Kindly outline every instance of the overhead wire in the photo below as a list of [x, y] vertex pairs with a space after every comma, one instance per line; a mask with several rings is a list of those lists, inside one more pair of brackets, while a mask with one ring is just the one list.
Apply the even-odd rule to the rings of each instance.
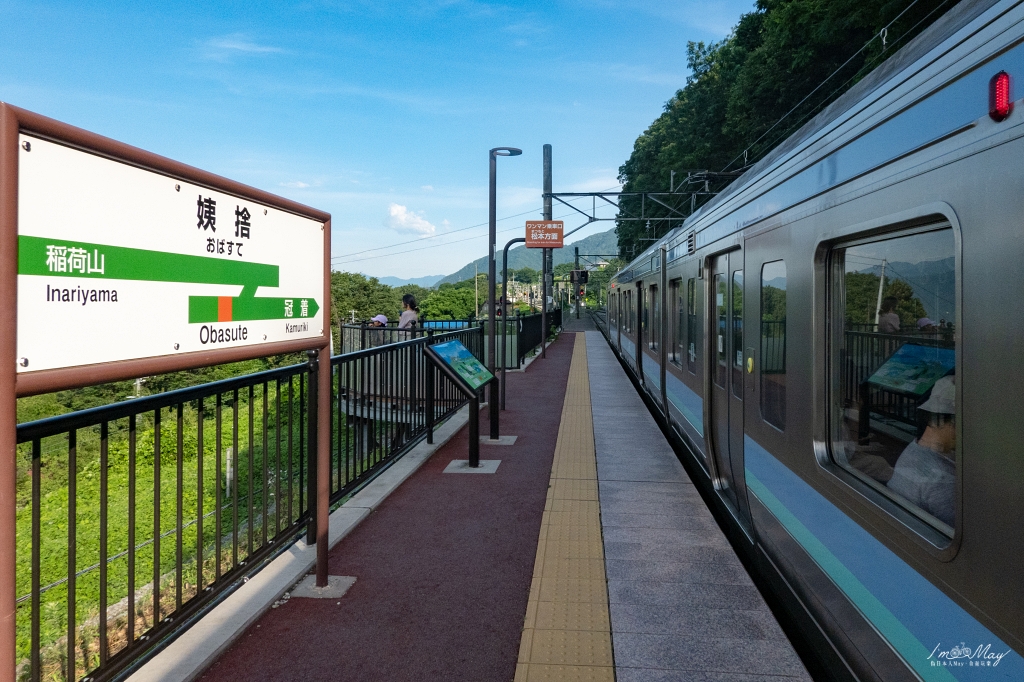
[[[849, 78], [834, 89], [809, 111], [805, 114], [793, 125], [793, 129], [797, 129], [831, 102], [835, 96], [845, 90], [850, 83], [864, 76], [876, 67], [881, 60], [892, 53], [888, 50], [879, 53], [863, 64], [859, 70]], [[891, 49], [895, 49], [896, 45], [905, 40], [925, 21], [945, 5], [950, 0], [944, 0], [940, 3], [900, 36], [890, 41]], [[773, 149], [782, 139], [790, 134], [790, 129], [781, 132], [766, 143], [761, 145], [761, 149]], [[753, 150], [757, 142], [751, 144], [747, 151]], [[741, 168], [746, 169], [750, 164]]]
[[728, 163], [721, 172], [727, 171], [733, 163], [750, 151], [754, 146], [801, 106], [856, 57], [866, 50], [868, 46], [883, 35], [887, 34], [887, 30], [920, 0], [912, 0], [912, 2], [884, 27], [874, 35], [841, 65], [824, 79], [809, 93], [774, 123], [756, 139]]
[[[440, 234], [387, 246], [378, 247], [342, 256], [332, 257], [332, 265], [345, 265], [358, 262], [436, 248], [471, 240], [483, 238], [488, 235], [478, 235], [427, 246], [361, 258], [350, 258], [353, 256], [374, 251], [393, 248], [406, 244], [421, 242], [428, 238], [447, 236], [454, 233], [489, 225], [489, 223], [483, 223], [459, 229]], [[498, 219], [498, 222], [534, 213], [543, 208], [520, 213]], [[497, 231], [496, 233], [504, 233], [522, 228], [518, 226]], [[568, 213], [555, 218], [559, 219], [575, 215], [575, 213]], [[580, 197], [570, 200], [571, 203], [588, 197]], [[622, 185], [617, 185], [602, 191], [610, 191]]]

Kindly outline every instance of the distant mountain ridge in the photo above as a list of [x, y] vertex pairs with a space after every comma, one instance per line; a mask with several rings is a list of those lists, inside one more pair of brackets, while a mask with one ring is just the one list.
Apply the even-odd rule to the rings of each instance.
[[[604, 260], [609, 260], [608, 256], [618, 254], [618, 243], [614, 228], [605, 232], [594, 234], [553, 251], [553, 265], [574, 262], [574, 249], [578, 246], [581, 254], [599, 254], [604, 256]], [[531, 268], [541, 270], [541, 249], [528, 249], [521, 245], [517, 245], [508, 251], [508, 269]], [[487, 257], [485, 256], [467, 264], [459, 270], [439, 280], [437, 284], [447, 282], [454, 283], [473, 278], [475, 265], [482, 274], [487, 274]], [[501, 276], [503, 243], [499, 243], [496, 249], [496, 264], [499, 282]]]
[[432, 287], [446, 276], [440, 274], [406, 279], [392, 276], [379, 277], [377, 278], [380, 283], [393, 287], [397, 287], [409, 284], [417, 285], [423, 287], [428, 288]]

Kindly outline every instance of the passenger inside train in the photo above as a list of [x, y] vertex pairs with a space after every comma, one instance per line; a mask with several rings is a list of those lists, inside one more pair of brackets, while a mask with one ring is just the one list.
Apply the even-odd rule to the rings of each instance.
[[[834, 461], [874, 490], [929, 520], [936, 528], [951, 537], [955, 525], [956, 437], [955, 377], [956, 347], [955, 324], [946, 320], [956, 320], [956, 277], [954, 231], [944, 224], [838, 247], [832, 253], [837, 283], [834, 304], [843, 317], [842, 337], [837, 339], [839, 369], [837, 438], [833, 451]], [[932, 322], [937, 318], [944, 321], [941, 329]]]
[[897, 461], [886, 487], [950, 526], [954, 526], [955, 492], [955, 463], [956, 441], [955, 414], [955, 376], [946, 376], [937, 380], [927, 401], [918, 407], [919, 411], [925, 413], [926, 424], [920, 437], [908, 444]]

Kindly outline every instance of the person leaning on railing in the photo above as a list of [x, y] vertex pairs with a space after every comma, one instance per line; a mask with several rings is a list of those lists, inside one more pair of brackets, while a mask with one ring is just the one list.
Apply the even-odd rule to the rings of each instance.
[[398, 327], [401, 330], [410, 330], [401, 334], [407, 338], [415, 336], [415, 327], [417, 326], [419, 311], [415, 297], [411, 294], [405, 294], [402, 299], [403, 310], [400, 316]]

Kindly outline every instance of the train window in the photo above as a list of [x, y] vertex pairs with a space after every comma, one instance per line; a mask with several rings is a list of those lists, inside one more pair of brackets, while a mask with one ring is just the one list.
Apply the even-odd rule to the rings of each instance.
[[760, 355], [760, 406], [763, 419], [780, 430], [784, 430], [786, 418], [786, 269], [783, 260], [763, 264], [761, 272], [760, 319], [761, 350]]
[[668, 360], [681, 367], [682, 359], [682, 349], [685, 313], [681, 296], [681, 280], [673, 280], [670, 284], [670, 308], [668, 320], [670, 332], [670, 344], [668, 350]]
[[628, 333], [632, 333], [635, 313], [634, 314], [633, 306], [632, 291], [624, 291], [625, 301], [624, 330]]
[[834, 460], [868, 485], [890, 497], [917, 516], [951, 537], [955, 520], [958, 412], [956, 405], [956, 279], [954, 234], [947, 228], [841, 246], [831, 253], [833, 292], [834, 337], [832, 415]]
[[641, 313], [640, 330], [643, 340], [650, 340], [649, 328], [649, 315], [650, 309], [649, 294], [648, 290], [643, 288], [641, 284], [640, 290], [639, 301], [641, 306], [640, 315]]
[[697, 355], [696, 352], [696, 343], [698, 326], [697, 322], [696, 301], [696, 282], [695, 278], [689, 278], [687, 282], [686, 334], [687, 348], [687, 368], [690, 373], [696, 374]]
[[738, 398], [743, 399], [743, 270], [733, 271], [732, 292], [732, 384], [733, 394]]
[[727, 297], [728, 279], [720, 274], [714, 277], [717, 323], [716, 337], [717, 349], [717, 359], [714, 380], [717, 385], [724, 388], [727, 376], [728, 361], [727, 354], [727, 334], [728, 302]]
[[661, 313], [660, 298], [660, 293], [657, 286], [653, 285], [649, 289], [650, 325], [647, 339], [649, 348], [653, 350], [657, 350], [660, 342]]

